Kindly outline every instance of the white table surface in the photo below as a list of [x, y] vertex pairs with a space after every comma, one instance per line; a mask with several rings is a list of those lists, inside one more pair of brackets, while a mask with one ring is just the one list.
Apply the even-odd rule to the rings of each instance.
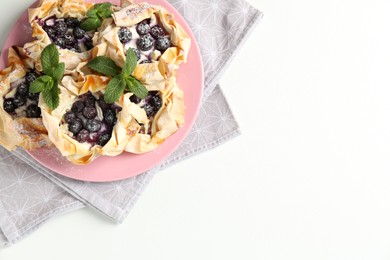
[[[301, 260], [326, 259], [390, 259], [390, 14], [390, 0], [330, 0], [326, 1], [300, 0], [291, 1], [273, 0], [248, 0], [265, 13], [265, 17], [229, 68], [221, 82], [235, 115], [241, 126], [243, 135], [220, 147], [174, 166], [157, 175], [134, 208], [123, 225], [115, 225], [90, 210], [85, 209], [56, 218], [16, 245], [0, 251], [0, 260], [53, 259], [103, 259], [186, 259], [253, 259], [272, 260], [297, 259]], [[1, 30], [5, 30], [28, 5], [30, 0], [1, 0]]]

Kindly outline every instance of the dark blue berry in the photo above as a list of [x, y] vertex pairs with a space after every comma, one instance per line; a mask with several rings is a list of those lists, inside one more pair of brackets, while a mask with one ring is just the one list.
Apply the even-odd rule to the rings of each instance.
[[157, 39], [155, 44], [155, 48], [160, 51], [163, 52], [170, 47], [171, 44], [170, 41], [167, 37], [162, 37], [164, 38], [159, 38]]
[[136, 95], [132, 95], [130, 98], [130, 101], [136, 104], [139, 104], [141, 102], [141, 98], [137, 97]]
[[88, 131], [92, 133], [97, 132], [101, 129], [102, 125], [102, 123], [98, 120], [94, 119], [91, 119], [87, 120], [86, 124], [86, 128]]
[[29, 88], [28, 84], [24, 83], [22, 83], [18, 86], [16, 94], [18, 96], [27, 96], [28, 92], [29, 92]]
[[55, 22], [54, 26], [53, 26], [56, 32], [56, 34], [57, 36], [61, 36], [65, 35], [66, 31], [67, 33], [68, 28], [67, 24], [63, 21], [59, 20]]
[[76, 120], [77, 118], [76, 114], [73, 112], [69, 112], [71, 111], [67, 112], [64, 116], [64, 118], [65, 122], [69, 124]]
[[93, 107], [85, 107], [83, 110], [83, 116], [88, 119], [92, 119], [96, 117], [97, 115], [97, 110]]
[[94, 47], [92, 39], [89, 39], [85, 40], [84, 44], [87, 50], [89, 50], [93, 48]]
[[98, 105], [100, 106], [102, 110], [106, 110], [106, 109], [110, 108], [111, 105], [105, 102], [103, 98], [100, 98], [98, 101]]
[[64, 38], [64, 41], [66, 45], [74, 45], [75, 43], [75, 39], [73, 35], [69, 33], [70, 34], [65, 34], [63, 38]]
[[153, 27], [152, 27], [150, 31], [150, 34], [156, 39], [160, 38], [165, 37], [166, 34], [165, 33], [164, 29], [158, 25], [157, 25]]
[[41, 110], [36, 104], [32, 104], [28, 106], [25, 112], [26, 112], [27, 119], [28, 118], [40, 118], [41, 116]]
[[99, 135], [98, 133], [90, 133], [88, 136], [87, 141], [91, 143], [96, 143], [98, 141]]
[[87, 141], [89, 137], [90, 133], [86, 130], [84, 129], [80, 131], [77, 136], [77, 141], [81, 143], [83, 143]]
[[56, 36], [56, 30], [52, 27], [46, 26], [46, 24], [43, 28], [44, 30], [50, 38], [55, 38]]
[[154, 115], [155, 114], [153, 106], [149, 104], [145, 104], [142, 108], [144, 109], [148, 118]]
[[80, 132], [83, 127], [82, 122], [80, 119], [76, 119], [68, 125], [68, 127], [69, 131], [73, 133], [75, 135], [76, 135]]
[[80, 39], [84, 38], [86, 31], [79, 27], [75, 27], [77, 28], [74, 28], [73, 32], [74, 36], [76, 39]]
[[92, 95], [88, 95], [84, 100], [85, 105], [88, 107], [93, 107], [95, 106], [96, 98]]
[[143, 51], [147, 51], [151, 49], [152, 48], [154, 44], [154, 40], [152, 36], [149, 34], [145, 34], [147, 35], [140, 36], [142, 37], [138, 39], [136, 43], [139, 49]]
[[136, 30], [139, 35], [144, 35], [150, 32], [150, 25], [149, 25], [147, 20], [145, 20], [141, 22], [136, 26]]
[[150, 104], [153, 106], [154, 112], [158, 112], [162, 106], [162, 98], [158, 95], [156, 95], [152, 97], [150, 101]]
[[13, 113], [15, 111], [15, 107], [13, 103], [13, 98], [7, 98], [9, 99], [5, 99], [3, 103], [3, 108], [6, 112], [10, 113]]
[[103, 113], [104, 120], [108, 125], [113, 126], [114, 126], [117, 120], [116, 114], [114, 110], [108, 109], [109, 110], [105, 110]]
[[37, 73], [33, 72], [28, 72], [25, 77], [25, 78], [27, 82], [28, 83], [30, 84], [31, 83], [40, 76]]
[[26, 97], [20, 96], [16, 96], [13, 101], [13, 103], [15, 107], [16, 108], [20, 107], [26, 104], [27, 100]]
[[119, 28], [118, 35], [119, 39], [121, 42], [122, 43], [126, 43], [130, 41], [131, 41], [132, 37], [132, 33], [131, 32], [128, 28], [121, 28], [120, 30]]
[[78, 26], [79, 26], [80, 23], [78, 19], [77, 18], [69, 17], [67, 18], [65, 18], [65, 22], [68, 27], [70, 28], [74, 28]]
[[81, 52], [80, 47], [79, 49], [78, 45], [66, 45], [65, 48], [73, 52]]
[[73, 111], [71, 112], [77, 113], [82, 112], [85, 106], [85, 104], [81, 101], [76, 101], [72, 106], [71, 110]]
[[55, 40], [55, 44], [60, 47], [63, 48], [65, 48], [66, 47], [65, 40], [64, 38], [58, 38], [56, 39]]
[[34, 93], [28, 92], [27, 96], [28, 98], [29, 99], [33, 101], [38, 101], [39, 99], [39, 93]]
[[101, 146], [102, 146], [106, 145], [111, 138], [111, 135], [107, 133], [106, 133], [102, 135], [101, 135], [98, 140], [97, 144]]

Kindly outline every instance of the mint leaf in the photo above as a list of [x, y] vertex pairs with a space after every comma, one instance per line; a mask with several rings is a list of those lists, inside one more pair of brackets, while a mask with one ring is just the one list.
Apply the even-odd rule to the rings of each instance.
[[112, 59], [102, 56], [98, 56], [89, 62], [86, 66], [91, 69], [103, 74], [106, 75], [113, 77], [119, 74], [120, 74], [120, 67], [118, 67]]
[[49, 44], [51, 45], [46, 46], [42, 52], [41, 57], [41, 63], [43, 70], [44, 73], [50, 76], [53, 76], [53, 68], [58, 66], [59, 60], [59, 53], [56, 46], [53, 44]]
[[137, 63], [137, 57], [135, 53], [132, 49], [133, 48], [129, 48], [126, 54], [126, 59], [122, 72], [122, 74], [125, 78], [127, 75], [131, 75], [131, 73], [135, 70]]
[[95, 3], [94, 9], [96, 10], [97, 14], [100, 18], [110, 18], [113, 13], [111, 9], [112, 4], [107, 2], [106, 3], [96, 4]]
[[86, 16], [89, 17], [94, 18], [98, 18], [97, 11], [94, 7], [92, 7], [87, 11]]
[[54, 68], [53, 69], [53, 74], [52, 76], [54, 80], [61, 81], [62, 78], [64, 74], [65, 70], [65, 63], [60, 63]]
[[44, 100], [48, 107], [52, 110], [53, 110], [58, 107], [59, 103], [59, 91], [58, 84], [59, 83], [55, 82], [51, 89], [49, 89], [45, 88], [42, 92]]
[[101, 18], [97, 17], [90, 17], [88, 18], [80, 24], [80, 27], [86, 31], [90, 31], [98, 28], [102, 25], [102, 21]]
[[32, 82], [29, 88], [29, 91], [32, 93], [37, 93], [41, 92], [45, 89], [50, 89], [53, 87], [54, 83], [53, 79], [49, 76], [45, 75], [43, 75]]
[[119, 99], [123, 92], [125, 88], [125, 82], [121, 80], [121, 79], [120, 75], [118, 75], [111, 79], [111, 80], [108, 84], [106, 90], [104, 94], [104, 101], [107, 103], [113, 103]]
[[132, 77], [128, 77], [130, 78], [126, 78], [126, 88], [131, 92], [138, 97], [142, 99], [146, 98], [148, 94], [148, 91], [144, 85], [136, 79]]

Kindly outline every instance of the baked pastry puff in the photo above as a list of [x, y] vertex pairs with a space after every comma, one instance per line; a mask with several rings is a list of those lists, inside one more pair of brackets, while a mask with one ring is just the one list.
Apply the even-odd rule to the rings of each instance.
[[56, 44], [59, 48], [59, 54], [60, 62], [65, 62], [65, 74], [71, 74], [80, 62], [88, 61], [90, 58], [90, 50], [93, 46], [92, 38], [94, 32], [87, 32], [79, 27], [81, 21], [85, 16], [87, 11], [93, 4], [84, 2], [83, 0], [41, 0], [36, 7], [28, 9], [29, 19], [32, 29], [32, 35], [37, 40], [24, 44], [24, 50], [26, 55], [35, 61], [37, 70], [42, 71], [40, 60], [41, 53], [46, 46], [52, 43]]
[[62, 86], [60, 86], [60, 104], [56, 109], [51, 111], [42, 99], [39, 104], [42, 110], [43, 123], [47, 129], [49, 138], [61, 153], [65, 157], [74, 164], [84, 165], [90, 163], [100, 155], [111, 156], [115, 156], [121, 154], [134, 134], [138, 131], [139, 125], [129, 126], [133, 119], [124, 103], [124, 95], [118, 101], [113, 104], [108, 104], [104, 102], [103, 95], [108, 82], [109, 78], [102, 76], [88, 75], [84, 84], [80, 90], [79, 95], [75, 95]]
[[136, 54], [138, 59], [138, 64], [132, 75], [139, 80], [145, 85], [152, 85], [162, 90], [167, 85], [163, 82], [170, 77], [175, 77], [177, 69], [182, 62], [186, 62], [190, 47], [191, 41], [189, 37], [184, 30], [175, 20], [172, 14], [168, 13], [163, 7], [152, 5], [145, 2], [137, 4], [133, 4], [129, 0], [121, 2], [122, 7], [113, 7], [114, 12], [112, 18], [106, 19], [95, 35], [93, 39], [95, 46], [92, 51], [92, 56], [106, 56], [114, 60], [118, 66], [123, 67], [126, 58], [125, 55], [128, 49], [132, 48]]
[[0, 72], [0, 144], [8, 150], [14, 150], [19, 146], [29, 150], [45, 146], [50, 146], [50, 142], [48, 138], [46, 129], [42, 121], [40, 108], [37, 106], [39, 97], [39, 94], [34, 94], [29, 92], [29, 86], [39, 75], [31, 69], [34, 68], [26, 66], [29, 64], [18, 54], [22, 51], [16, 47], [9, 48], [8, 61], [9, 66]]
[[[138, 130], [125, 149], [127, 152], [140, 154], [152, 151], [161, 145], [166, 139], [177, 131], [184, 123], [184, 111], [185, 111], [183, 95], [183, 91], [176, 86], [172, 88], [170, 93], [163, 93], [157, 89], [150, 91], [148, 95], [145, 99], [141, 100], [131, 93], [125, 94], [125, 106], [127, 106], [133, 118], [133, 122], [129, 125], [137, 124], [139, 125]], [[131, 129], [135, 129], [134, 125]]]

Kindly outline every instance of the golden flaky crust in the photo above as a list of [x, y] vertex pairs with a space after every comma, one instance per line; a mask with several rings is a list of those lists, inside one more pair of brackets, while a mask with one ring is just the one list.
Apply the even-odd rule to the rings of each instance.
[[[65, 113], [70, 110], [72, 105], [77, 98], [77, 96], [61, 86], [60, 101], [59, 107], [52, 111], [48, 108], [46, 104], [40, 100], [40, 106], [42, 109], [43, 122], [48, 131], [48, 135], [50, 139], [64, 157], [65, 155], [68, 160], [75, 164], [86, 165], [101, 155], [110, 156], [115, 156], [121, 154], [134, 134], [138, 129], [136, 124], [133, 129], [130, 125], [132, 118], [124, 104], [123, 95], [120, 100], [115, 103], [123, 109], [117, 114], [118, 120], [114, 127], [110, 141], [103, 147], [96, 145], [92, 147], [89, 143], [80, 143], [70, 136], [73, 136], [68, 130], [68, 125], [61, 121]], [[84, 84], [77, 95], [85, 94], [89, 91], [95, 95], [99, 92], [103, 93], [109, 80], [107, 77], [92, 75], [88, 75]]]
[[32, 119], [23, 117], [13, 117], [4, 110], [3, 107], [4, 97], [12, 91], [11, 87], [13, 83], [23, 78], [28, 70], [25, 66], [27, 62], [22, 60], [19, 54], [20, 49], [14, 47], [9, 49], [9, 54], [8, 59], [9, 67], [0, 72], [0, 96], [1, 94], [0, 103], [0, 144], [8, 150], [13, 150], [19, 146], [29, 150], [45, 146], [49, 146], [50, 142], [47, 136], [47, 132], [40, 118], [36, 118]]
[[175, 76], [177, 70], [182, 62], [186, 62], [191, 43], [191, 40], [184, 30], [174, 19], [173, 15], [168, 13], [163, 7], [151, 5], [147, 3], [131, 4], [132, 1], [122, 1], [122, 8], [114, 9], [113, 17], [104, 21], [102, 26], [95, 35], [94, 40], [95, 47], [92, 51], [92, 56], [107, 56], [114, 60], [118, 66], [123, 67], [126, 58], [125, 55], [126, 51], [124, 46], [120, 41], [118, 37], [118, 32], [121, 27], [131, 27], [146, 19], [150, 19], [158, 21], [168, 34], [171, 42], [173, 46], [167, 49], [162, 55], [158, 51], [154, 54], [159, 56], [159, 60], [146, 64], [138, 64], [132, 75], [140, 80], [144, 84], [157, 86], [162, 90], [165, 86], [165, 80]]
[[[36, 70], [42, 71], [42, 67], [40, 63], [40, 59], [41, 53], [46, 46], [52, 43], [47, 33], [43, 30], [41, 20], [54, 16], [58, 18], [69, 17], [83, 18], [88, 10], [92, 5], [91, 3], [87, 3], [82, 0], [41, 0], [36, 8], [30, 8], [28, 11], [29, 17], [29, 21], [32, 27], [32, 36], [38, 40], [24, 44], [24, 50], [26, 55], [34, 60], [36, 65]], [[59, 49], [60, 61], [65, 63], [65, 74], [71, 74], [75, 70], [79, 63], [86, 61], [90, 59], [90, 51], [86, 51], [81, 53], [74, 52], [66, 49]]]

